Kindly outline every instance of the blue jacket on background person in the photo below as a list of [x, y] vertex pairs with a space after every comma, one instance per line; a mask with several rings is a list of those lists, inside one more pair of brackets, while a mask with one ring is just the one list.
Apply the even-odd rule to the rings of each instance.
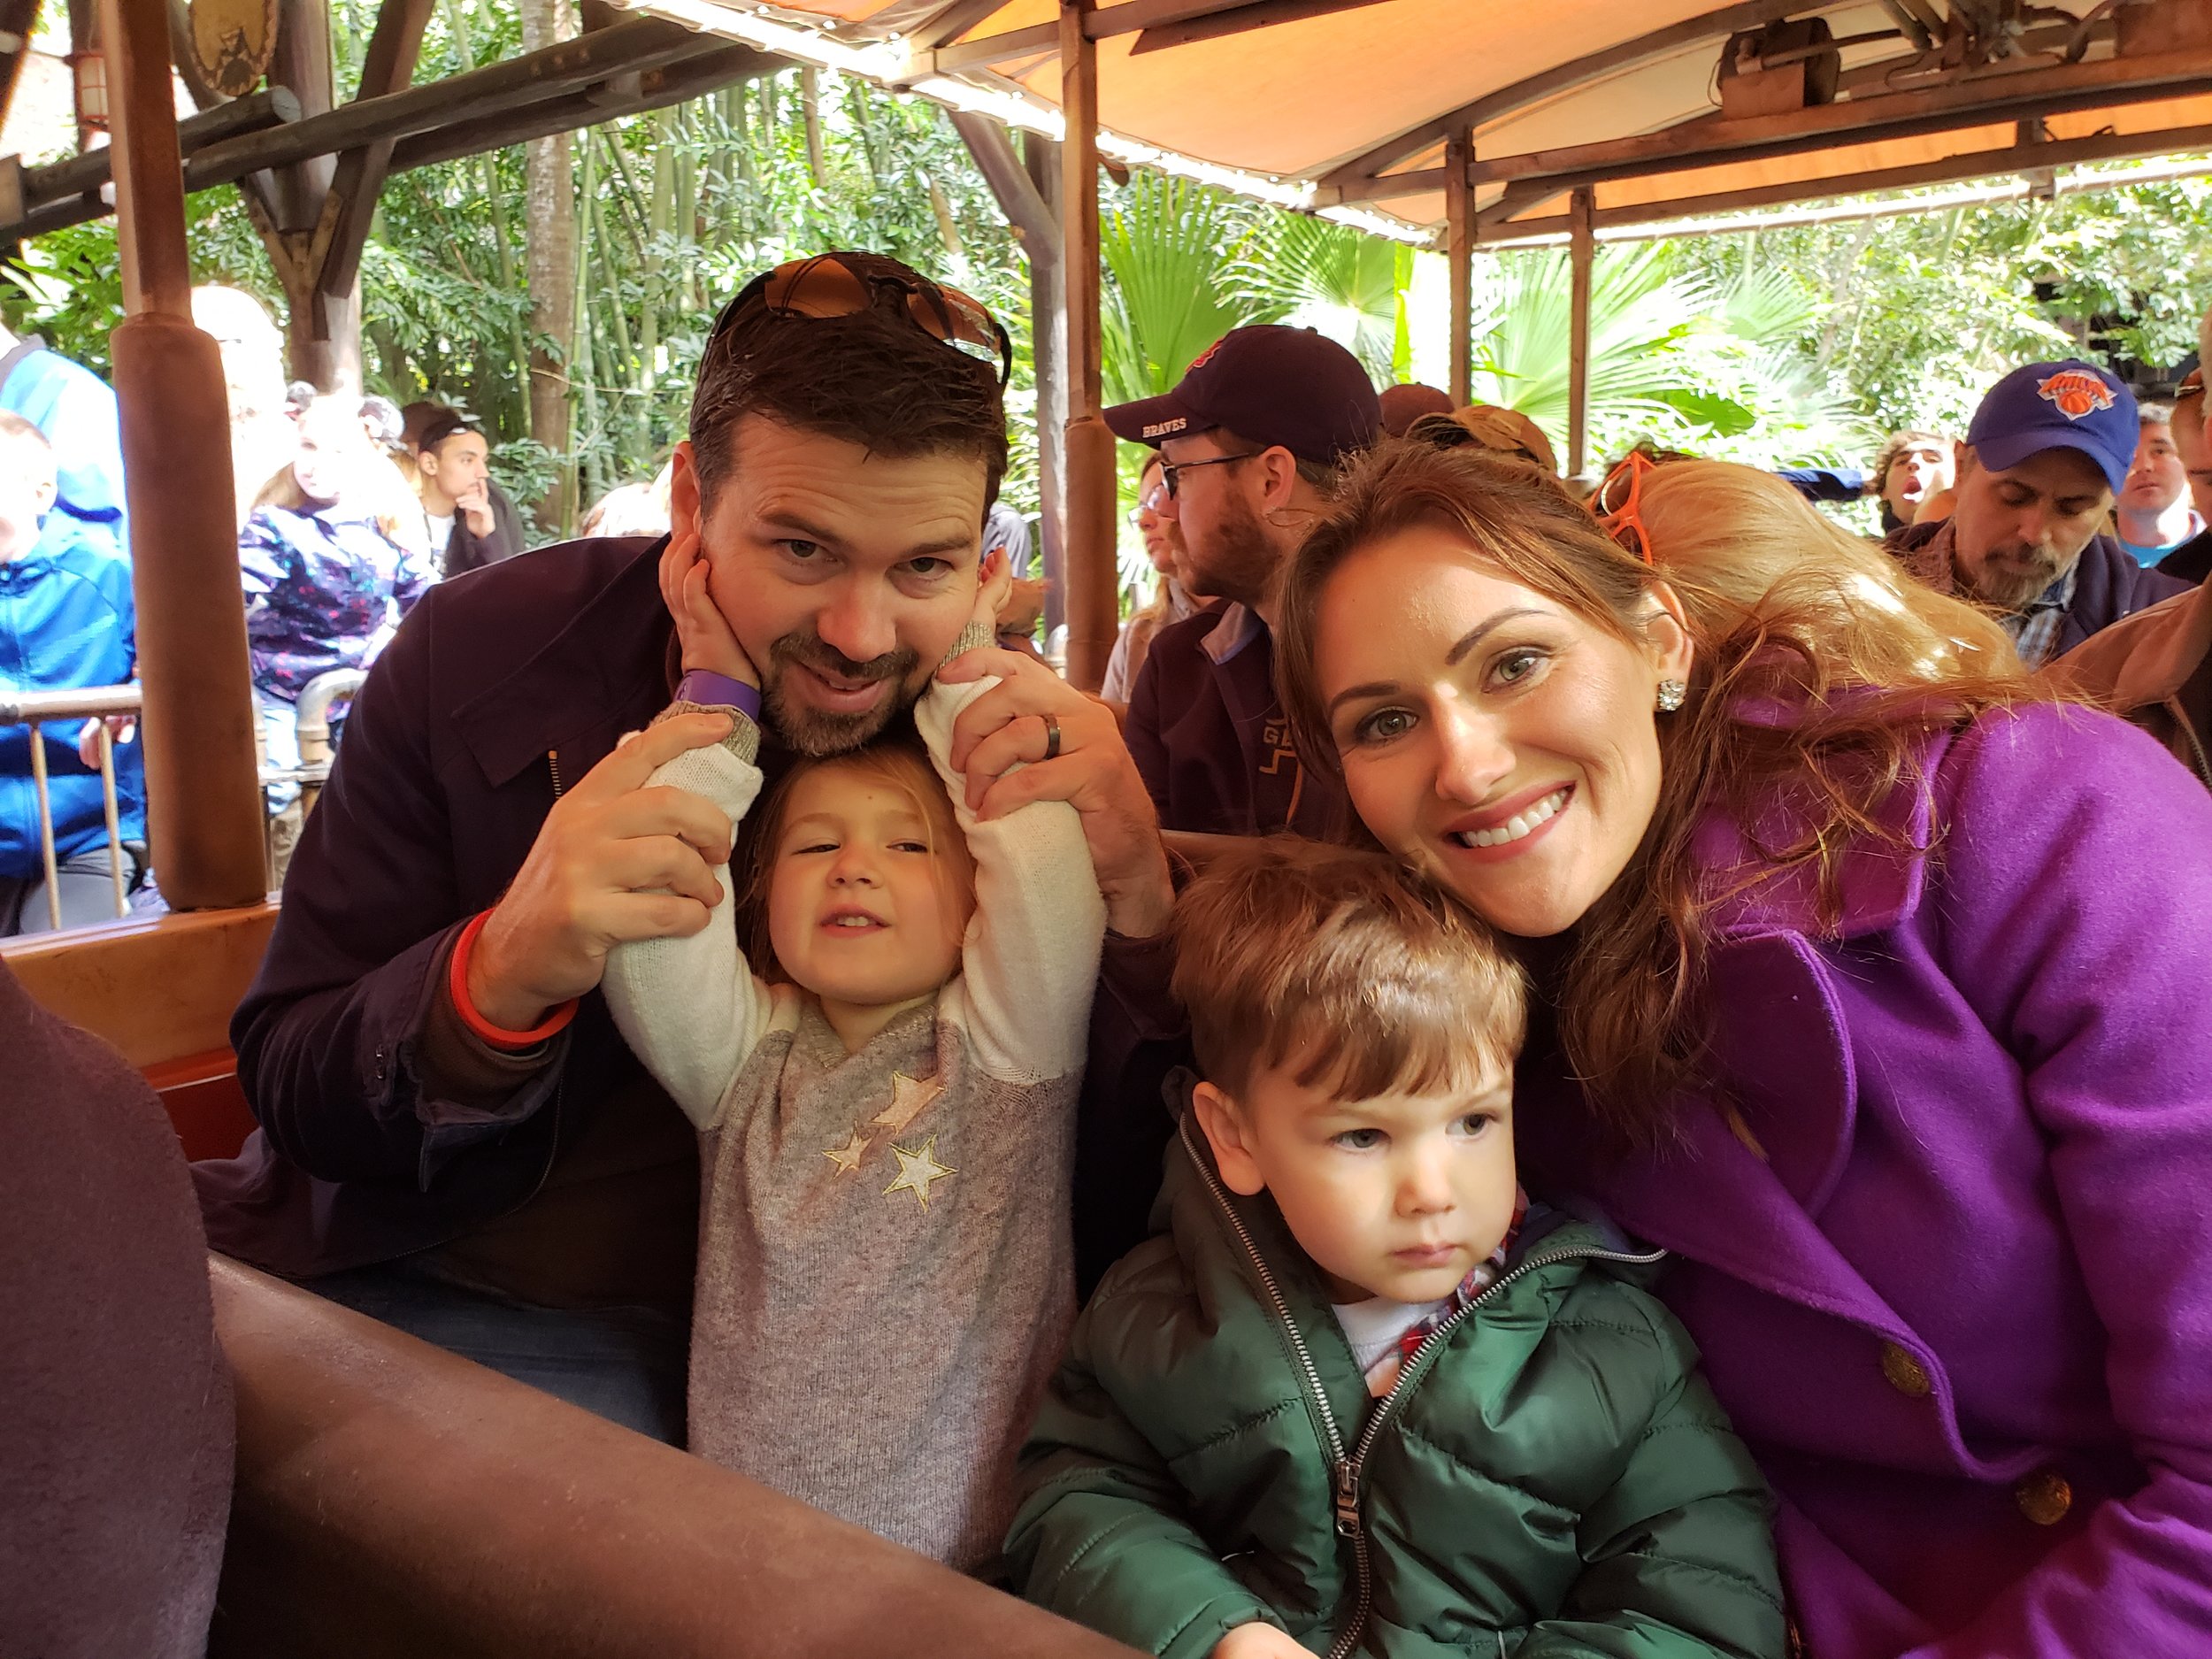
[[253, 683], [257, 690], [291, 703], [315, 677], [333, 670], [366, 667], [391, 634], [394, 603], [403, 617], [435, 580], [435, 572], [390, 539], [373, 518], [334, 506], [311, 510], [257, 507], [240, 534], [241, 567], [246, 602]]
[[39, 428], [55, 453], [58, 510], [81, 521], [107, 526], [119, 548], [127, 552], [129, 541], [119, 441], [118, 405], [114, 393], [97, 375], [49, 349], [34, 335], [22, 337], [0, 363], [0, 411], [16, 413]]
[[[25, 557], [0, 564], [0, 689], [43, 690], [126, 684], [134, 678], [134, 613], [130, 567], [110, 528], [56, 511], [46, 515], [39, 541]], [[58, 858], [102, 846], [107, 836], [103, 792], [97, 771], [84, 766], [76, 750], [81, 719], [46, 722], [42, 728]], [[0, 879], [31, 879], [42, 873], [37, 799], [31, 768], [29, 726], [0, 726]], [[134, 743], [117, 745], [114, 753], [120, 833], [126, 843], [146, 839], [142, 753]]]

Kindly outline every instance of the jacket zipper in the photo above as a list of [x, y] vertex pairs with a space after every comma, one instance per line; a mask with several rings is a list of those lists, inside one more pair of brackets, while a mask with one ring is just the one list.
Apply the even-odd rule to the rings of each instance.
[[1342, 1439], [1307, 1344], [1292, 1317], [1275, 1279], [1192, 1138], [1187, 1117], [1181, 1132], [1194, 1164], [1251, 1260], [1277, 1317], [1290, 1340], [1321, 1424], [1332, 1471], [1335, 1530], [1352, 1543], [1355, 1560], [1355, 1605], [1350, 1617], [1328, 1650], [1327, 1659], [1346, 1659], [1356, 1651], [1371, 1610], [1372, 1589], [1370, 1543], [1363, 1520], [1361, 1489], [1366, 1462], [1385, 1427], [1425, 1372], [1425, 1363], [1467, 1317], [1517, 1279], [1545, 1267], [1571, 1260], [1609, 1261], [1632, 1265], [1651, 1265], [1664, 1258], [1663, 1249], [1640, 1254], [1586, 1247], [1532, 1256], [1509, 1270], [1433, 1329], [1402, 1367], [1397, 1381], [1371, 1413], [1349, 1457], [1345, 1455]]
[[557, 756], [557, 749], [549, 749], [547, 757], [554, 797], [557, 802], [565, 792]]

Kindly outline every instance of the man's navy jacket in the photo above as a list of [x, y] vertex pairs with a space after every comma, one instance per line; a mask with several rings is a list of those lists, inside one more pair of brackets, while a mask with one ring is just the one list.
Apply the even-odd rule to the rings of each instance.
[[[658, 540], [608, 537], [549, 547], [434, 587], [416, 606], [374, 666], [349, 716], [334, 773], [298, 843], [267, 957], [231, 1025], [242, 1085], [260, 1125], [238, 1158], [193, 1167], [213, 1248], [280, 1273], [303, 1278], [427, 1250], [519, 1208], [540, 1188], [559, 1148], [573, 1144], [612, 1096], [657, 1087], [619, 1036], [600, 994], [588, 995], [545, 1067], [491, 1110], [438, 1096], [414, 1056], [436, 989], [434, 972], [463, 924], [497, 901], [524, 863], [557, 795], [595, 766], [626, 733], [648, 726], [671, 697], [672, 626], [657, 588]], [[1099, 1102], [1079, 1126], [1075, 1226], [1086, 1284], [1142, 1238], [1167, 1119], [1154, 1094]], [[1110, 1031], [1118, 1004], [1102, 995], [1096, 1018]]]
[[282, 1274], [308, 1276], [401, 1256], [445, 1241], [526, 1202], [597, 1104], [643, 1075], [595, 992], [555, 1043], [554, 1059], [491, 1113], [427, 1090], [414, 1056], [435, 988], [434, 972], [462, 924], [498, 900], [524, 862], [562, 784], [572, 784], [667, 704], [671, 621], [657, 588], [657, 541], [608, 537], [552, 547], [430, 589], [383, 652], [352, 708], [332, 778], [301, 835], [267, 956], [230, 1027], [242, 1087], [261, 1126], [237, 1159], [194, 1166], [212, 1245]]

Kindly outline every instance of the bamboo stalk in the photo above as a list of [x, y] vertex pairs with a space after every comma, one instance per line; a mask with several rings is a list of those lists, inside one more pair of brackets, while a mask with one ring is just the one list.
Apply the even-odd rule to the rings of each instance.
[[628, 212], [624, 223], [632, 239], [640, 265], [646, 264], [649, 240], [648, 218], [642, 197], [628, 168], [618, 140], [603, 127], [588, 129], [604, 150], [610, 166], [620, 184], [622, 198]]
[[[505, 198], [498, 188], [497, 157], [488, 152], [480, 157], [485, 200], [491, 219], [502, 295], [511, 299], [521, 291], [517, 265], [507, 227]], [[520, 417], [518, 424], [522, 436], [534, 437], [530, 403], [524, 380], [529, 360], [528, 339], [520, 311], [511, 304], [508, 309], [509, 344], [513, 377], [511, 383], [517, 391]]]

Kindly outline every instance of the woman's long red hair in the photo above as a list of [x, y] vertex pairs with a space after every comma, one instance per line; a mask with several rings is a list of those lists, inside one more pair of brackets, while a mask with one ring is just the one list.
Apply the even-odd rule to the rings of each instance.
[[[1843, 862], [1855, 847], [1921, 856], [1893, 804], [1898, 790], [1924, 790], [1927, 740], [1993, 710], [2053, 695], [2026, 677], [2008, 638], [1986, 614], [1909, 581], [1885, 555], [1824, 518], [1770, 475], [1715, 462], [1662, 465], [1643, 480], [1640, 515], [1655, 563], [1647, 565], [1615, 543], [1553, 478], [1474, 453], [1397, 441], [1379, 446], [1348, 472], [1330, 514], [1305, 541], [1286, 581], [1277, 663], [1287, 712], [1310, 761], [1341, 775], [1314, 656], [1317, 619], [1337, 572], [1368, 544], [1418, 524], [1443, 524], [1463, 536], [1470, 556], [1617, 637], [1640, 642], [1663, 581], [1679, 597], [1696, 654], [1685, 708], [1657, 718], [1663, 772], [1654, 817], [1630, 865], [1582, 919], [1558, 998], [1561, 1041], [1600, 1123], [1622, 1144], [1664, 1140], [1682, 1094], [1710, 1082], [1705, 963], [1713, 907], [1768, 880], [1811, 870], [1824, 929], [1840, 921]], [[1718, 810], [1745, 827], [1776, 801], [1788, 802], [1787, 826], [1740, 871], [1705, 869], [1693, 846], [1700, 825]]]

